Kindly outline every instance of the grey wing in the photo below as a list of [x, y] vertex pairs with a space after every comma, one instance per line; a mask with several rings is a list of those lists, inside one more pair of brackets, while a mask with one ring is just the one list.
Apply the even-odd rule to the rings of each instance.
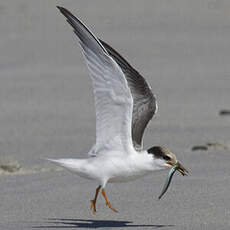
[[64, 8], [58, 7], [62, 14], [66, 17], [68, 22], [74, 29], [75, 34], [78, 36], [80, 44], [83, 50], [83, 54], [85, 58], [93, 84], [96, 113], [96, 144], [93, 149], [92, 156], [99, 152], [102, 153], [110, 152], [105, 150], [111, 149], [118, 150], [113, 152], [128, 154], [131, 145], [132, 148], [131, 126], [133, 102], [131, 92], [124, 74], [119, 66], [109, 54], [100, 42], [81, 21]]
[[106, 43], [101, 40], [100, 41], [103, 46], [107, 51], [111, 57], [115, 60], [122, 70], [125, 76], [133, 98], [132, 126], [132, 138], [133, 144], [136, 150], [141, 150], [143, 146], [143, 137], [144, 131], [147, 125], [157, 111], [157, 102], [155, 96], [152, 92], [150, 87], [146, 81], [127, 61], [116, 51], [110, 46]]

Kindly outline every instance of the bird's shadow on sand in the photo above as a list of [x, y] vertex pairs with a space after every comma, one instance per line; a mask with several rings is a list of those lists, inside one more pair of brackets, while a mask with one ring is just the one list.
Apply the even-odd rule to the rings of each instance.
[[58, 229], [79, 228], [105, 228], [114, 227], [114, 228], [118, 227], [120, 228], [125, 227], [129, 228], [146, 227], [151, 227], [152, 229], [156, 229], [166, 227], [173, 227], [173, 225], [161, 225], [141, 224], [132, 224], [134, 223], [130, 221], [110, 220], [104, 220], [84, 219], [66, 219], [52, 218], [47, 221], [45, 221], [43, 226], [34, 226], [31, 228], [36, 229]]

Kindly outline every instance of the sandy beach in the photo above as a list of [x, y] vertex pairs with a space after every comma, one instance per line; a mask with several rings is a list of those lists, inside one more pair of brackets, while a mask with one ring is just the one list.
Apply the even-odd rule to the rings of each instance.
[[[230, 230], [230, 116], [228, 112], [230, 108], [230, 2], [223, 0], [166, 0], [146, 1], [130, 0], [100, 0], [96, 1], [82, 0], [55, 1], [39, 0], [0, 1], [0, 166], [0, 230], [42, 229], [139, 229], [184, 230]], [[47, 162], [44, 158], [83, 158], [95, 142], [95, 114], [91, 81], [79, 47], [71, 28], [56, 8], [57, 4], [70, 10], [85, 22], [96, 35], [107, 42], [123, 55], [148, 81], [157, 97], [160, 110], [149, 125], [145, 133], [144, 144], [146, 148], [156, 145], [167, 146], [190, 172], [190, 176], [186, 177], [176, 174], [168, 191], [162, 199], [157, 200], [166, 179], [167, 171], [155, 174], [133, 182], [120, 184], [108, 184], [106, 190], [112, 204], [120, 212], [114, 213], [105, 206], [102, 196], [99, 196], [96, 216], [90, 212], [90, 201], [93, 197], [97, 184], [80, 178]]]

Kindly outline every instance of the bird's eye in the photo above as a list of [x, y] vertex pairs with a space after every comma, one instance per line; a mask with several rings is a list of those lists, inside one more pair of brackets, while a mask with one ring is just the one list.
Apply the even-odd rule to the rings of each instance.
[[165, 155], [163, 157], [164, 160], [169, 161], [171, 158], [169, 156]]

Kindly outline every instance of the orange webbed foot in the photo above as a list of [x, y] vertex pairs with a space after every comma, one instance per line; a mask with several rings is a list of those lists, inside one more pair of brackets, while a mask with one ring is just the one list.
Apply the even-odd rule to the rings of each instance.
[[90, 207], [92, 211], [93, 214], [97, 213], [96, 212], [96, 200], [91, 200], [91, 204]]
[[98, 186], [96, 189], [96, 191], [95, 196], [93, 200], [91, 200], [91, 204], [90, 207], [92, 211], [93, 214], [97, 213], [96, 212], [96, 202], [98, 194], [100, 190], [101, 186]]
[[112, 211], [117, 212], [118, 212], [115, 208], [114, 209], [108, 200], [108, 198], [107, 197], [104, 189], [102, 189], [102, 192], [101, 192], [106, 202], [106, 206], [108, 206]]
[[118, 211], [114, 208], [111, 206], [110, 202], [106, 203], [106, 205], [113, 211], [118, 213]]

